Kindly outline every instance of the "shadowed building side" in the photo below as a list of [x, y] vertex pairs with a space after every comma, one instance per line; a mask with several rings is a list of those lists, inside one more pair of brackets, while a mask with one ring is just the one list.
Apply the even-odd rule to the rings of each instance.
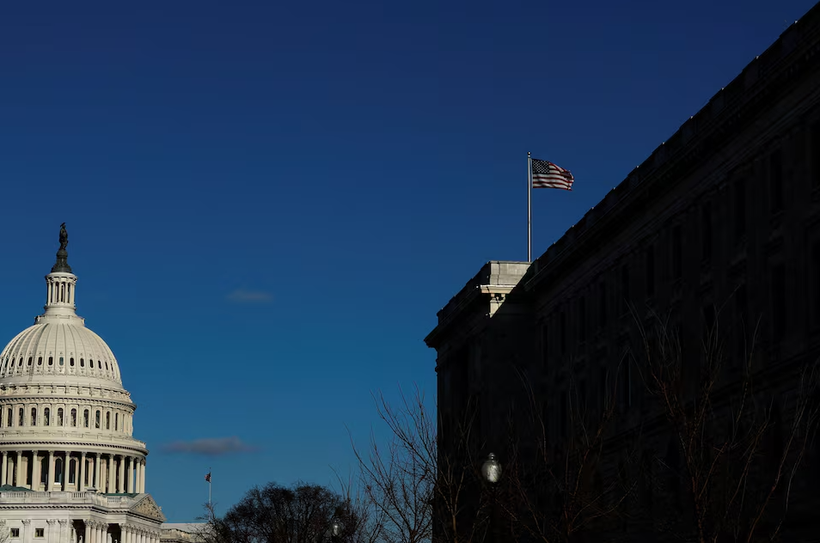
[[[660, 314], [680, 337], [682, 352], [693, 362], [684, 368], [686, 383], [695, 384], [704, 337], [717, 321], [723, 334], [729, 379], [738, 378], [755, 332], [757, 382], [776, 398], [797, 389], [797, 369], [820, 357], [820, 34], [820, 7], [815, 6], [740, 74], [533, 263], [490, 261], [438, 314], [438, 324], [424, 341], [436, 350], [441, 454], [457, 440], [451, 421], [470, 406], [477, 406], [476, 459], [494, 451], [504, 465], [503, 451], [512, 427], [525, 449], [534, 412], [540, 413], [550, 443], [562, 443], [570, 432], [571, 401], [593, 406], [616, 390], [616, 416], [607, 437], [611, 452], [590, 480], [613, 480], [628, 445], [640, 436], [643, 458], [664, 457], [669, 450], [670, 428], [648, 398], [634, 357], [642, 348], [637, 322], [647, 327]], [[817, 450], [807, 452], [808, 464], [793, 490], [792, 513], [782, 535], [800, 538], [809, 532], [809, 513], [818, 502], [809, 489], [818, 482]], [[654, 527], [634, 519], [607, 524], [608, 535], [638, 540]], [[655, 502], [655, 508], [674, 507], [675, 498], [640, 489], [644, 502]]]

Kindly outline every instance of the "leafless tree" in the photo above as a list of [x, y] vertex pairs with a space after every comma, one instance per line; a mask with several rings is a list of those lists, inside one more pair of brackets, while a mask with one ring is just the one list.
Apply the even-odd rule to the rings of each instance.
[[[664, 527], [682, 537], [694, 535], [699, 543], [730, 541], [775, 540], [779, 534], [788, 510], [794, 481], [818, 422], [818, 373], [814, 363], [795, 370], [797, 387], [784, 395], [774, 398], [772, 389], [755, 389], [755, 379], [762, 368], [763, 356], [755, 356], [757, 326], [735, 374], [726, 371], [726, 343], [721, 335], [719, 310], [702, 340], [700, 353], [683, 350], [679, 332], [669, 324], [669, 319], [654, 315], [650, 326], [644, 326], [633, 307], [633, 315], [639, 327], [642, 340], [641, 367], [644, 384], [669, 424], [674, 439], [669, 455], [676, 460], [656, 458], [658, 465], [672, 481], [666, 488], [674, 503], [669, 508], [676, 518], [673, 522], [666, 521]], [[678, 491], [678, 480], [684, 483]]]
[[[601, 521], [616, 517], [634, 487], [626, 467], [634, 454], [627, 448], [617, 451], [609, 445], [608, 437], [618, 411], [617, 386], [621, 363], [610, 382], [601, 383], [601, 389], [592, 402], [586, 403], [585, 394], [580, 394], [575, 380], [576, 368], [569, 370], [567, 402], [567, 434], [558, 437], [546, 418], [545, 410], [529, 380], [521, 373], [521, 381], [526, 392], [530, 428], [525, 437], [511, 431], [512, 451], [509, 468], [503, 479], [506, 494], [502, 502], [510, 521], [512, 536], [518, 532], [533, 540], [548, 543], [580, 541], [587, 532], [602, 528]], [[623, 462], [604, 464], [618, 456]]]
[[366, 450], [353, 446], [359, 463], [363, 493], [378, 513], [382, 522], [381, 539], [388, 543], [419, 543], [433, 540], [457, 543], [469, 543], [484, 535], [486, 526], [486, 500], [480, 485], [473, 432], [475, 406], [468, 405], [452, 423], [437, 424], [436, 416], [428, 411], [423, 394], [417, 387], [412, 397], [402, 393], [398, 407], [391, 405], [381, 392], [374, 397], [379, 418], [390, 432], [386, 445], [380, 445], [374, 436]]

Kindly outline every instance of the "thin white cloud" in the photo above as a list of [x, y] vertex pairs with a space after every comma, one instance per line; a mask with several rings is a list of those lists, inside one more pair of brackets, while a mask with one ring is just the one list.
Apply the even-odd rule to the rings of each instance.
[[236, 289], [227, 295], [227, 300], [236, 303], [270, 303], [272, 300], [272, 296], [269, 292], [243, 289]]
[[177, 441], [167, 444], [162, 447], [163, 451], [168, 453], [201, 455], [206, 456], [217, 456], [250, 452], [255, 452], [257, 448], [246, 443], [236, 436], [221, 438], [206, 438], [190, 441]]

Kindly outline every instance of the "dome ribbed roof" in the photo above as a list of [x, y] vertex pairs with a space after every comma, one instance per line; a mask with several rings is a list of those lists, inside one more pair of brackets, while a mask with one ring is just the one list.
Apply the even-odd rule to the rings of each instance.
[[13, 383], [18, 377], [27, 382], [31, 382], [31, 378], [43, 376], [48, 381], [56, 380], [63, 382], [76, 378], [86, 383], [96, 380], [108, 381], [107, 387], [122, 388], [121, 380], [117, 362], [110, 348], [97, 334], [85, 327], [80, 318], [68, 319], [68, 322], [57, 322], [40, 317], [38, 323], [19, 333], [0, 354], [0, 378], [5, 383]]

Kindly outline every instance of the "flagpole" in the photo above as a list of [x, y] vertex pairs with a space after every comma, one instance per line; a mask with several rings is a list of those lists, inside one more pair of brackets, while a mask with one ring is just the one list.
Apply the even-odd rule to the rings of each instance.
[[209, 481], [208, 479], [209, 487], [209, 501], [208, 499], [209, 509], [212, 505], [212, 484], [210, 474], [211, 476], [212, 472], [211, 468], [209, 468]]
[[528, 263], [532, 263], [532, 239], [531, 216], [531, 200], [532, 178], [531, 153], [528, 151], [527, 170], [527, 183], [528, 187], [527, 192], [527, 196], [528, 218], [527, 216], [528, 224]]

